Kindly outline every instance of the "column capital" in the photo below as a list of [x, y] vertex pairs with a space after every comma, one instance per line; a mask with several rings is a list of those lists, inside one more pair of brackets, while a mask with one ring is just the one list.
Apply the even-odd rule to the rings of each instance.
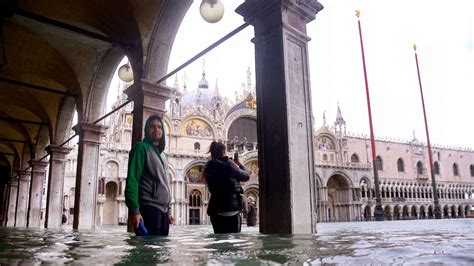
[[280, 31], [280, 26], [282, 26], [300, 38], [308, 42], [310, 39], [306, 34], [306, 24], [315, 19], [317, 13], [323, 9], [323, 6], [316, 0], [247, 0], [235, 10], [237, 13], [243, 16], [246, 22], [252, 24], [255, 28], [255, 41], [261, 41], [272, 36]]
[[83, 141], [90, 142], [98, 144], [100, 143], [100, 138], [105, 131], [108, 127], [103, 125], [90, 123], [88, 122], [81, 122], [79, 123], [73, 127], [73, 130], [79, 135], [82, 140]]
[[29, 160], [28, 163], [32, 168], [34, 170], [32, 171], [45, 172], [46, 168], [49, 164], [49, 162], [42, 161], [38, 160]]
[[17, 170], [18, 176], [20, 180], [29, 180], [31, 176], [31, 171], [25, 170]]
[[50, 155], [53, 154], [61, 154], [66, 155], [70, 153], [70, 151], [74, 148], [70, 147], [66, 147], [57, 145], [50, 145], [45, 148], [45, 149]]
[[18, 186], [18, 181], [19, 177], [17, 176], [13, 176], [11, 177], [10, 177], [9, 181], [9, 185], [12, 186]]
[[126, 89], [123, 93], [127, 94], [129, 99], [134, 100], [135, 104], [142, 105], [146, 109], [148, 109], [148, 113], [152, 113], [163, 114], [167, 112], [165, 105], [166, 101], [171, 98], [171, 94], [174, 89], [168, 86], [151, 81], [150, 80], [142, 79], [140, 83], [136, 83]]

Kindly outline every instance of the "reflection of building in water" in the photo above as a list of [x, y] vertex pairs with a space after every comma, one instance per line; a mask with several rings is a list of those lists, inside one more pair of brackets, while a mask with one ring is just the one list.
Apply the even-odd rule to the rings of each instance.
[[[243, 85], [243, 94], [237, 98], [237, 103], [232, 105], [221, 95], [217, 86], [210, 89], [204, 74], [197, 87], [193, 91], [175, 81], [175, 90], [169, 104], [170, 111], [164, 117], [167, 147], [166, 151], [170, 165], [170, 175], [172, 182], [172, 210], [178, 224], [204, 224], [209, 222], [206, 212], [209, 196], [207, 188], [202, 178], [202, 173], [209, 156], [207, 152], [212, 140], [221, 140], [227, 145], [229, 157], [238, 152], [241, 161], [250, 172], [250, 180], [244, 183], [245, 196], [259, 202], [256, 113], [255, 94], [249, 72], [247, 83]], [[315, 182], [317, 194], [316, 208], [318, 221], [346, 221], [362, 219], [372, 219], [374, 208], [373, 172], [370, 156], [370, 141], [367, 137], [347, 134], [345, 121], [339, 108], [334, 126], [327, 126], [324, 117], [322, 126], [314, 134]], [[382, 205], [387, 219], [424, 219], [433, 217], [433, 200], [426, 147], [414, 137], [412, 141], [377, 140], [377, 166], [379, 170]], [[124, 202], [124, 193], [128, 155], [131, 145], [132, 106], [128, 105], [110, 117], [108, 130], [101, 145], [97, 213], [97, 224], [110, 224], [127, 223], [127, 209]], [[464, 217], [474, 201], [474, 152], [468, 150], [434, 147], [434, 168], [443, 218]], [[65, 191], [65, 209], [70, 214], [67, 221], [71, 224], [74, 202], [75, 152], [71, 152], [66, 170], [71, 178], [66, 178]], [[114, 106], [119, 105], [125, 100], [122, 95]]]

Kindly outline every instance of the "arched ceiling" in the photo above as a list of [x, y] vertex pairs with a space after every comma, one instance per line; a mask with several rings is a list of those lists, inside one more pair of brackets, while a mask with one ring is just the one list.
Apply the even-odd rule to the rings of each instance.
[[[38, 151], [46, 147], [35, 147], [39, 139], [42, 146], [52, 143], [59, 144], [64, 141], [65, 131], [71, 130], [64, 125], [69, 125], [73, 117], [73, 109], [68, 99], [72, 98], [81, 119], [87, 121], [88, 109], [100, 110], [105, 101], [106, 93], [97, 93], [97, 90], [107, 90], [106, 81], [112, 78], [113, 70], [118, 62], [117, 48], [131, 59], [135, 71], [140, 77], [155, 25], [171, 0], [103, 0], [99, 1], [77, 0], [72, 1], [56, 0], [41, 1], [21, 0], [7, 0], [0, 3], [0, 14], [2, 34], [0, 38], [0, 153], [6, 154], [8, 160], [15, 155], [21, 163], [26, 144]], [[49, 133], [49, 141], [44, 141], [45, 127]], [[102, 100], [90, 95], [101, 95]]]

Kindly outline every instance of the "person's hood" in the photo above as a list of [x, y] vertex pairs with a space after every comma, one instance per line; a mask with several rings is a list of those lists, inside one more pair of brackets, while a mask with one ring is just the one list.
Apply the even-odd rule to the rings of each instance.
[[146, 141], [153, 145], [155, 145], [154, 144], [149, 137], [148, 132], [149, 127], [152, 120], [159, 120], [162, 126], [162, 137], [157, 146], [158, 149], [160, 153], [164, 151], [166, 144], [164, 126], [164, 124], [161, 117], [157, 115], [152, 115], [147, 119], [144, 130], [144, 137], [145, 135], [144, 141]]

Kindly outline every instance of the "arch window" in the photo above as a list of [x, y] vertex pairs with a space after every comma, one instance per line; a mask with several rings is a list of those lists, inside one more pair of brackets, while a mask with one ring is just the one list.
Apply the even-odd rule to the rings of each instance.
[[471, 164], [470, 167], [470, 176], [473, 177], [474, 177], [474, 165]]
[[201, 193], [199, 190], [195, 189], [190, 193], [189, 198], [189, 206], [192, 207], [201, 207], [202, 203], [201, 198], [202, 198]]
[[417, 172], [418, 175], [422, 175], [423, 173], [423, 165], [421, 161], [418, 161], [416, 166]]
[[383, 162], [381, 157], [379, 156], [377, 156], [375, 162], [376, 171], [377, 170], [382, 171], [383, 169]]
[[459, 171], [458, 166], [455, 162], [453, 165], [453, 175], [455, 176], [459, 176]]
[[434, 162], [433, 168], [434, 174], [439, 175], [440, 173], [440, 167], [438, 162]]
[[400, 157], [397, 161], [397, 166], [398, 172], [404, 172], [404, 162]]
[[353, 153], [355, 154], [352, 154], [351, 158], [351, 162], [354, 163], [359, 163], [359, 156], [358, 158], [357, 154]]

